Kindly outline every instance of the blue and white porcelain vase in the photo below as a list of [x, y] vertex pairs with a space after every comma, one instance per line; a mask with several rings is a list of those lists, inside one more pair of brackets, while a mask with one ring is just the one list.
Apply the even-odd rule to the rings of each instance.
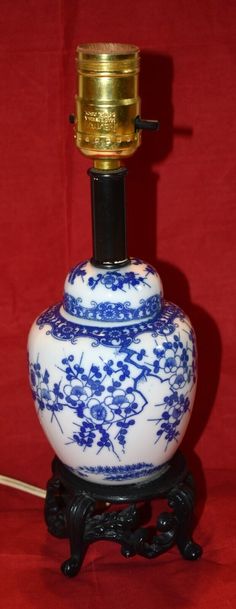
[[[138, 48], [127, 45], [106, 44], [84, 45], [78, 49], [78, 66], [80, 86], [77, 102], [76, 143], [83, 153], [94, 159], [94, 167], [89, 172], [91, 181], [93, 236], [93, 258], [74, 267], [66, 278], [63, 301], [42, 313], [34, 323], [30, 332], [28, 348], [31, 387], [38, 417], [48, 439], [58, 457], [74, 474], [91, 482], [109, 485], [137, 483], [148, 481], [162, 474], [182, 441], [191, 415], [196, 386], [196, 352], [195, 335], [189, 320], [178, 307], [165, 301], [160, 277], [153, 267], [138, 259], [127, 257], [125, 222], [125, 196], [124, 181], [126, 169], [120, 167], [120, 156], [129, 156], [140, 143], [140, 130], [147, 123], [139, 118], [139, 99], [137, 95]], [[158, 122], [152, 121], [147, 127], [156, 128]]]
[[184, 436], [190, 418], [196, 387], [196, 348], [194, 332], [189, 320], [177, 306], [164, 301], [160, 277], [153, 267], [137, 259], [131, 259], [129, 264], [118, 270], [97, 269], [89, 261], [79, 264], [69, 274], [66, 280], [63, 302], [50, 308], [40, 315], [32, 327], [29, 337], [29, 362], [31, 387], [39, 419], [51, 445], [62, 462], [76, 474], [93, 482], [105, 484], [123, 484], [147, 481], [164, 471]]

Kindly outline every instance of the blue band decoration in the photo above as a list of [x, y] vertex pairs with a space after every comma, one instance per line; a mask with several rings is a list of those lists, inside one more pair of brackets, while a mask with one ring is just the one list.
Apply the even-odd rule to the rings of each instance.
[[98, 303], [95, 301], [91, 301], [91, 307], [86, 307], [82, 305], [82, 298], [77, 298], [67, 293], [64, 294], [63, 304], [65, 311], [71, 315], [80, 319], [84, 319], [96, 321], [113, 322], [117, 322], [146, 319], [158, 315], [161, 310], [162, 304], [162, 299], [160, 295], [154, 295], [146, 299], [141, 299], [139, 307], [132, 308], [131, 303], [128, 301], [123, 303], [121, 302], [114, 303], [107, 301]]
[[51, 328], [47, 330], [47, 334], [51, 335], [58, 340], [69, 341], [74, 345], [79, 337], [86, 337], [94, 339], [94, 345], [99, 344], [110, 347], [118, 347], [121, 345], [128, 345], [140, 334], [148, 331], [154, 333], [161, 333], [167, 336], [174, 332], [175, 326], [174, 322], [176, 318], [180, 319], [184, 317], [183, 311], [173, 304], [166, 303], [163, 307], [160, 314], [156, 318], [149, 321], [140, 322], [129, 326], [107, 327], [88, 326], [72, 322], [64, 318], [60, 312], [61, 304], [57, 304], [43, 312], [37, 319], [37, 324], [41, 329], [47, 324]]
[[79, 476], [85, 478], [91, 475], [102, 475], [104, 481], [110, 481], [121, 482], [125, 480], [130, 480], [145, 477], [152, 476], [159, 471], [167, 468], [168, 464], [166, 463], [156, 467], [151, 463], [140, 462], [140, 463], [124, 465], [112, 466], [86, 466], [75, 468], [68, 467], [68, 469]]

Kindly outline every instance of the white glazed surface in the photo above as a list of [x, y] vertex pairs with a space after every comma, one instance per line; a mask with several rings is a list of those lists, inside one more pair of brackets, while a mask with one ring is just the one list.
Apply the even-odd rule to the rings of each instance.
[[[62, 462], [78, 475], [90, 481], [103, 484], [127, 484], [150, 479], [162, 472], [163, 468], [173, 456], [182, 440], [190, 418], [196, 387], [196, 350], [194, 334], [189, 321], [182, 311], [173, 305], [165, 304], [155, 318], [125, 324], [121, 321], [105, 322], [82, 320], [72, 322], [73, 316], [64, 313], [60, 305], [53, 307], [41, 315], [32, 327], [29, 337], [29, 354], [31, 386], [39, 419], [51, 445]], [[126, 283], [125, 287], [128, 291], [128, 298], [132, 309], [139, 306], [136, 289]], [[156, 289], [162, 294], [161, 283], [157, 274], [150, 274]], [[119, 295], [120, 301], [125, 295], [121, 287], [112, 292], [112, 298]], [[102, 285], [99, 279], [97, 286], [101, 291], [97, 297], [102, 298]], [[138, 268], [139, 274], [146, 272], [141, 263]], [[107, 288], [103, 286], [103, 299], [107, 299]], [[101, 270], [95, 269], [95, 278]], [[151, 288], [141, 285], [144, 291]], [[85, 275], [78, 281], [85, 282]]]

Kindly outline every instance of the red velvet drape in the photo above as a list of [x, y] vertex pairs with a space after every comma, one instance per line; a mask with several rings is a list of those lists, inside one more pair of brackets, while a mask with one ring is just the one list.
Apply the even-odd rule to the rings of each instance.
[[[146, 609], [171, 607], [232, 609], [236, 600], [234, 583], [235, 545], [234, 491], [236, 417], [234, 405], [235, 355], [235, 291], [236, 119], [236, 5], [234, 0], [160, 0], [110, 2], [103, 0], [0, 0], [1, 148], [0, 166], [1, 180], [1, 410], [1, 472], [44, 487], [50, 473], [51, 451], [37, 421], [28, 387], [26, 363], [26, 341], [30, 324], [39, 312], [61, 298], [64, 278], [69, 267], [91, 254], [89, 185], [86, 170], [90, 164], [76, 151], [67, 117], [74, 108], [75, 78], [75, 47], [80, 42], [98, 41], [131, 42], [142, 49], [141, 95], [143, 117], [161, 120], [160, 135], [144, 134], [142, 147], [128, 164], [128, 217], [130, 253], [154, 263], [162, 276], [166, 296], [183, 307], [194, 322], [198, 338], [200, 375], [196, 405], [184, 447], [196, 477], [199, 497], [198, 510], [199, 519], [195, 536], [204, 547], [204, 556], [198, 563], [190, 564], [181, 559], [176, 549], [151, 563], [137, 557], [127, 562], [120, 556], [118, 546], [106, 543], [95, 544], [89, 548], [80, 576], [73, 581], [66, 581], [57, 568], [68, 552], [68, 543], [50, 538], [44, 527], [41, 500], [1, 488], [1, 598], [3, 609], [80, 606], [86, 608], [124, 607]], [[159, 506], [153, 505], [154, 518]]]

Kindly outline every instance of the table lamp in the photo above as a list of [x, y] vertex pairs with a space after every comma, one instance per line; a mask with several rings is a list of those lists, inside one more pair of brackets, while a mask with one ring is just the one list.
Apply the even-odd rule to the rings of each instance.
[[[30, 383], [39, 420], [56, 455], [52, 465], [53, 474], [48, 483], [45, 505], [45, 518], [49, 530], [54, 536], [70, 538], [70, 556], [62, 565], [63, 574], [71, 577], [78, 573], [88, 544], [100, 538], [120, 542], [122, 554], [127, 558], [136, 554], [149, 558], [157, 556], [176, 543], [183, 556], [191, 560], [200, 557], [201, 549], [191, 538], [191, 521], [194, 499], [193, 480], [179, 447], [190, 419], [196, 388], [196, 345], [194, 331], [188, 318], [179, 307], [164, 300], [162, 282], [156, 269], [148, 263], [128, 255], [126, 236], [125, 207], [125, 180], [127, 171], [122, 162], [140, 146], [142, 129], [159, 130], [159, 121], [141, 120], [138, 91], [139, 49], [133, 45], [106, 43], [80, 45], [77, 50], [78, 90], [76, 97], [76, 114], [71, 116], [76, 146], [94, 163], [88, 172], [91, 184], [93, 251], [91, 259], [80, 262], [67, 274], [62, 302], [46, 310], [37, 318], [30, 331], [28, 344]], [[154, 537], [147, 528], [139, 527], [140, 503], [165, 497], [171, 510], [160, 513]], [[127, 503], [125, 508], [112, 510], [112, 504]]]

